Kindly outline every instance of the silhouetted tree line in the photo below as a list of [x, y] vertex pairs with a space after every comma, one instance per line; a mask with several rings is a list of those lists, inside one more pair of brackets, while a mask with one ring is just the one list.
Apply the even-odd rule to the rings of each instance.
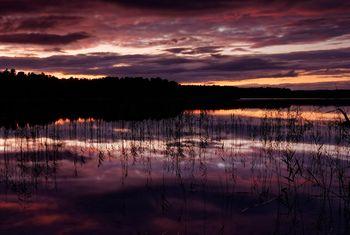
[[30, 100], [41, 100], [46, 99], [63, 101], [64, 100], [72, 101], [72, 99], [91, 101], [98, 100], [111, 100], [120, 102], [143, 102], [149, 100], [156, 102], [181, 101], [189, 103], [210, 103], [231, 102], [240, 98], [350, 98], [350, 93], [348, 90], [340, 90], [298, 91], [294, 91], [284, 88], [241, 88], [229, 86], [182, 86], [175, 82], [159, 78], [125, 77], [126, 78], [110, 77], [106, 77], [99, 79], [80, 79], [76, 78], [64, 79], [59, 79], [52, 75], [19, 72], [17, 73], [15, 69], [7, 70], [0, 72], [0, 81], [1, 89], [0, 98], [19, 100], [25, 99]]
[[59, 79], [53, 76], [47, 75], [43, 73], [41, 74], [30, 73], [26, 74], [22, 72], [18, 73], [13, 69], [0, 72], [0, 84], [3, 89], [0, 95], [1, 98], [16, 99], [24, 99], [35, 100], [39, 99], [64, 100], [68, 99], [89, 100], [103, 100], [117, 99], [142, 102], [145, 99], [162, 98], [173, 98], [178, 87], [177, 83], [158, 78], [145, 79], [137, 77], [135, 78], [127, 78], [107, 77], [100, 79], [92, 79], [94, 80], [73, 78], [67, 79]]
[[[159, 78], [127, 77], [123, 78], [113, 77], [106, 77], [99, 79], [79, 79], [75, 78], [63, 79], [41, 73], [41, 74], [18, 72], [6, 69], [0, 73], [0, 104], [2, 108], [0, 115], [0, 123], [4, 118], [9, 120], [24, 119], [34, 119], [40, 116], [40, 120], [47, 118], [49, 120], [59, 117], [92, 117], [108, 119], [126, 119], [161, 118], [176, 115], [187, 109], [209, 109], [248, 106], [266, 106], [271, 107], [280, 106], [284, 107], [295, 103], [296, 101], [283, 100], [265, 101], [258, 100], [246, 101], [240, 98], [334, 98], [329, 102], [337, 104], [341, 101], [337, 98], [350, 98], [350, 92], [345, 90], [329, 91], [293, 91], [289, 89], [273, 88], [241, 88], [226, 86], [182, 86], [175, 82]], [[297, 104], [320, 104], [319, 100], [298, 101]]]

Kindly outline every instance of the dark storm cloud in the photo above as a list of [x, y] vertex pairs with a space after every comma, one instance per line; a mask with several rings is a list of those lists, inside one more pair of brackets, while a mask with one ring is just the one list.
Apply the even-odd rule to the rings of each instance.
[[38, 3], [39, 4], [41, 4], [44, 2], [39, 0], [32, 2], [32, 4], [27, 0], [19, 0], [15, 1], [11, 0], [0, 0], [0, 12], [1, 14], [16, 13], [20, 13], [24, 12], [25, 13], [32, 12], [38, 9], [39, 7]]
[[151, 61], [160, 65], [175, 65], [173, 64], [177, 65], [182, 64], [189, 63], [193, 62], [193, 60], [185, 58], [181, 58], [178, 57], [174, 58], [168, 58], [165, 60], [161, 58]]
[[276, 29], [276, 35], [269, 36], [265, 37], [257, 37], [253, 39], [255, 48], [260, 47], [276, 45], [281, 45], [303, 43], [309, 43], [323, 41], [344, 35], [350, 34], [350, 29], [348, 25], [350, 24], [350, 17], [346, 16], [334, 16], [326, 18], [306, 19], [296, 20], [288, 24], [284, 24], [278, 31]]
[[203, 70], [212, 71], [249, 71], [262, 70], [266, 70], [283, 69], [284, 67], [284, 62], [280, 62], [274, 61], [268, 59], [260, 58], [243, 58], [245, 57], [233, 60], [226, 62], [212, 63], [209, 65], [202, 68]]
[[4, 15], [22, 13], [41, 13], [45, 12], [52, 13], [58, 13], [77, 12], [89, 8], [94, 8], [95, 11], [105, 7], [104, 11], [115, 10], [113, 9], [108, 9], [108, 3], [116, 6], [120, 6], [126, 9], [152, 10], [152, 13], [158, 13], [164, 16], [163, 11], [180, 13], [188, 11], [192, 12], [196, 11], [201, 12], [207, 12], [208, 10], [213, 14], [218, 14], [222, 11], [230, 11], [244, 15], [250, 14], [251, 15], [257, 14], [262, 15], [281, 15], [285, 14], [289, 11], [295, 11], [301, 13], [307, 13], [338, 12], [344, 12], [350, 9], [350, 4], [348, 1], [338, 0], [283, 0], [279, 1], [261, 0], [253, 0], [249, 1], [241, 0], [156, 0], [93, 0], [89, 1], [81, 0], [34, 0], [0, 0], [0, 13]]
[[[169, 48], [168, 52], [194, 54], [207, 53], [216, 54], [220, 53], [220, 46], [229, 44], [233, 42], [248, 42], [253, 49], [268, 46], [319, 42], [350, 34], [349, 19], [350, 3], [347, 1], [313, 0], [305, 1], [299, 0], [265, 1], [200, 0], [96, 0], [88, 1], [78, 0], [74, 1], [64, 0], [38, 0], [34, 1], [26, 0], [0, 0], [0, 14], [4, 17], [0, 18], [0, 29], [6, 33], [21, 31], [28, 33], [47, 33], [60, 35], [78, 31], [84, 31], [95, 37], [95, 44], [116, 40], [119, 45], [125, 45], [137, 47], [163, 45], [170, 47], [177, 47], [182, 46], [189, 49], [178, 52], [173, 49]], [[228, 29], [220, 32], [216, 29], [222, 25]], [[205, 50], [211, 48], [216, 51], [210, 52]], [[162, 38], [167, 33], [170, 37]], [[199, 13], [192, 15], [193, 10]], [[175, 18], [174, 14], [178, 14]]]
[[274, 78], [289, 77], [296, 77], [299, 75], [297, 71], [303, 71], [309, 73], [324, 70], [329, 70], [340, 71], [344, 69], [350, 69], [350, 49], [343, 49], [341, 50], [330, 50], [310, 52], [304, 52], [270, 55], [242, 56], [229, 56], [221, 58], [206, 57], [205, 59], [195, 58], [190, 59], [181, 57], [175, 58], [166, 54], [158, 56], [144, 55], [121, 55], [110, 53], [98, 53], [72, 56], [64, 55], [45, 58], [15, 57], [17, 58], [5, 57], [0, 57], [0, 64], [5, 67], [50, 72], [60, 72], [68, 74], [106, 75], [121, 76], [144, 76], [153, 77], [160, 76], [178, 81], [188, 81], [192, 82], [210, 80], [225, 80], [229, 77], [233, 80], [240, 80], [250, 78], [259, 78], [270, 77]]
[[350, 8], [350, 4], [348, 1], [336, 0], [331, 1], [329, 0], [283, 0], [279, 1], [261, 0], [253, 0], [249, 1], [239, 0], [153, 0], [93, 0], [89, 1], [81, 0], [34, 0], [0, 0], [0, 12], [2, 15], [15, 14], [19, 14], [62, 13], [73, 12], [78, 13], [83, 10], [90, 9], [103, 12], [115, 11], [115, 9], [111, 9], [108, 4], [114, 5], [126, 9], [146, 10], [142, 13], [147, 13], [147, 10], [152, 10], [152, 14], [159, 14], [164, 16], [163, 11], [181, 14], [189, 11], [192, 13], [196, 11], [204, 13], [208, 13], [216, 15], [223, 11], [226, 12], [232, 12], [238, 15], [282, 15], [290, 11], [301, 13], [323, 14], [321, 12], [347, 12]]
[[76, 16], [53, 15], [52, 15], [50, 16], [35, 16], [20, 18], [10, 18], [6, 17], [0, 18], [0, 30], [7, 32], [13, 32], [24, 31], [28, 32], [35, 31], [43, 31], [51, 29], [55, 27], [62, 26], [68, 27], [73, 24], [79, 23], [80, 20], [82, 20], [82, 17]]
[[189, 55], [202, 54], [213, 54], [218, 53], [222, 51], [222, 47], [216, 46], [204, 46], [206, 47], [190, 48], [171, 48], [163, 50], [174, 54], [185, 54]]
[[313, 60], [320, 61], [328, 61], [329, 63], [344, 62], [350, 58], [350, 48], [341, 48], [343, 49], [327, 50], [314, 51], [298, 52], [290, 53], [273, 55], [271, 56], [277, 59], [286, 60], [286, 59], [291, 60], [302, 60], [309, 61], [311, 64]]
[[234, 10], [238, 11], [243, 10], [250, 10], [251, 13], [258, 12], [265, 14], [281, 11], [286, 11], [292, 9], [297, 9], [303, 11], [327, 11], [348, 9], [350, 5], [347, 1], [337, 0], [332, 1], [326, 0], [283, 0], [279, 1], [263, 0], [253, 0], [249, 1], [239, 0], [197, 0], [101, 0], [106, 2], [113, 3], [117, 5], [139, 9], [144, 9], [173, 12], [177, 12], [179, 13], [189, 11], [213, 10], [215, 9]]
[[[292, 51], [292, 45], [302, 44], [299, 49], [335, 48], [347, 46], [350, 38], [350, 2], [341, 0], [283, 0], [279, 1], [255, 0], [248, 1], [238, 0], [95, 0], [88, 1], [79, 0], [0, 0], [0, 55], [13, 55], [17, 58], [1, 57], [1, 65], [21, 69], [49, 72], [62, 72], [68, 74], [107, 75], [136, 75], [159, 76], [180, 81], [200, 81], [216, 80], [273, 77], [277, 79], [283, 77], [296, 77], [303, 71], [323, 74], [327, 70], [337, 70], [340, 74], [343, 69], [349, 69], [349, 49], [340, 49], [334, 50], [278, 54], [281, 47], [271, 49], [274, 54], [261, 54], [269, 50], [266, 46], [287, 45], [282, 51]], [[84, 55], [73, 55], [85, 51], [110, 51], [119, 51], [125, 55], [102, 53], [92, 53]], [[24, 57], [32, 54], [40, 57], [51, 56], [46, 58]], [[145, 54], [127, 55], [129, 53], [138, 53], [138, 49]]]
[[93, 0], [89, 1], [81, 0], [34, 0], [0, 0], [1, 7], [0, 9], [0, 13], [4, 14], [11, 13], [27, 13], [45, 11], [62, 11], [62, 9], [71, 10], [80, 10], [92, 4], [101, 3], [99, 4], [110, 3], [119, 6], [136, 9], [147, 9], [163, 11], [175, 11], [179, 12], [186, 11], [195, 11], [219, 9], [230, 10], [237, 10], [237, 11], [246, 9], [253, 13], [254, 12], [260, 12], [266, 14], [274, 12], [272, 11], [282, 10], [286, 11], [292, 9], [298, 9], [306, 11], [312, 11], [316, 12], [323, 11], [332, 11], [336, 10], [343, 11], [350, 8], [350, 4], [348, 1], [338, 0], [307, 0], [283, 0], [279, 1], [261, 0], [253, 0], [249, 1], [241, 0], [161, 0]]
[[61, 45], [68, 44], [79, 41], [80, 40], [85, 39], [90, 37], [87, 33], [83, 32], [79, 32], [75, 33], [72, 33], [64, 35], [51, 34], [31, 33], [8, 34], [0, 34], [0, 42], [4, 43], [17, 44], [32, 44], [37, 45], [35, 44], [42, 45]]
[[187, 51], [191, 49], [188, 48], [171, 48], [164, 50], [164, 51], [176, 54], [179, 54]]
[[19, 14], [39, 14], [44, 12], [51, 13], [56, 13], [60, 12], [65, 13], [74, 11], [78, 11], [84, 9], [92, 4], [89, 2], [97, 2], [94, 0], [90, 1], [80, 0], [73, 0], [75, 1], [67, 0], [34, 0], [36, 1], [30, 0], [0, 0], [0, 14], [4, 15]]
[[40, 17], [34, 18], [24, 19], [18, 22], [18, 23], [15, 29], [20, 30], [29, 30], [46, 29], [60, 25], [64, 25], [68, 26], [70, 24], [78, 22], [81, 18], [82, 17], [72, 16], [43, 16], [45, 17]]
[[268, 74], [255, 76], [258, 78], [275, 78], [292, 77], [298, 77], [299, 73], [295, 72], [297, 71], [291, 70], [292, 71], [278, 73], [276, 74]]
[[230, 0], [202, 0], [198, 1], [194, 0], [104, 0], [104, 1], [113, 3], [128, 7], [148, 9], [166, 10], [173, 11], [181, 11], [211, 9], [220, 8], [228, 6], [233, 2]]

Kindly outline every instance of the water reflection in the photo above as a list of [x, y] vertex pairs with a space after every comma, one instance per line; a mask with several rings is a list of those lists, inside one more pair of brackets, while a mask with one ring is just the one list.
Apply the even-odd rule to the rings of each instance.
[[346, 234], [349, 229], [350, 190], [349, 171], [350, 141], [349, 129], [339, 125], [342, 117], [328, 108], [312, 107], [294, 108], [279, 110], [231, 110], [211, 112], [189, 111], [175, 118], [162, 120], [126, 121], [107, 122], [90, 119], [69, 120], [61, 119], [50, 125], [26, 127], [15, 129], [1, 129], [0, 137], [0, 206], [1, 232], [5, 234], [28, 232], [38, 234], [112, 234], [285, 234]]

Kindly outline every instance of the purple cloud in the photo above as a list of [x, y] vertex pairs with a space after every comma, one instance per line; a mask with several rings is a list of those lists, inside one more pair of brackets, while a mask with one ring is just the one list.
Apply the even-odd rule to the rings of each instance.
[[17, 44], [27, 44], [50, 45], [61, 45], [68, 44], [91, 37], [87, 33], [83, 32], [78, 32], [76, 33], [72, 33], [64, 35], [51, 34], [33, 33], [29, 33], [7, 34], [0, 34], [0, 42], [4, 43]]
[[[349, 50], [340, 48], [349, 46], [350, 32], [350, 2], [338, 0], [291, 0], [273, 1], [189, 0], [94, 0], [88, 1], [78, 0], [74, 1], [62, 0], [0, 0], [0, 40], [1, 46], [0, 51], [2, 66], [30, 70], [52, 72], [62, 72], [68, 74], [103, 75], [131, 75], [159, 76], [180, 81], [201, 81], [231, 79], [239, 80], [248, 78], [271, 77], [296, 77], [303, 71], [312, 73], [329, 70], [346, 71], [349, 67]], [[284, 51], [291, 51], [292, 46], [305, 44], [305, 51], [294, 53], [280, 53], [277, 48], [270, 54], [266, 52], [270, 46], [285, 45]], [[111, 51], [120, 51], [123, 55], [115, 53], [101, 53], [109, 50], [98, 48], [111, 48]], [[84, 49], [92, 53], [80, 55]], [[322, 47], [335, 49], [321, 51]], [[16, 58], [4, 57], [13, 54]], [[31, 54], [38, 56], [26, 57]]]

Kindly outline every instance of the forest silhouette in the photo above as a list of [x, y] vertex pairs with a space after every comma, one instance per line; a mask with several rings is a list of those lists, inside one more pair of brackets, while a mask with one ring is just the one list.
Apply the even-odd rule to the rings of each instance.
[[295, 91], [284, 88], [242, 88], [227, 86], [185, 86], [172, 81], [159, 78], [126, 77], [122, 78], [114, 77], [106, 77], [98, 79], [80, 79], [76, 78], [60, 79], [51, 75], [19, 72], [13, 69], [0, 72], [0, 103], [2, 107], [0, 122], [24, 123], [31, 122], [45, 122], [63, 117], [68, 118], [90, 117], [101, 118], [107, 120], [126, 119], [164, 118], [176, 115], [187, 109], [213, 109], [235, 107], [284, 107], [294, 104], [329, 104], [336, 105], [349, 104], [350, 94], [348, 90]]

